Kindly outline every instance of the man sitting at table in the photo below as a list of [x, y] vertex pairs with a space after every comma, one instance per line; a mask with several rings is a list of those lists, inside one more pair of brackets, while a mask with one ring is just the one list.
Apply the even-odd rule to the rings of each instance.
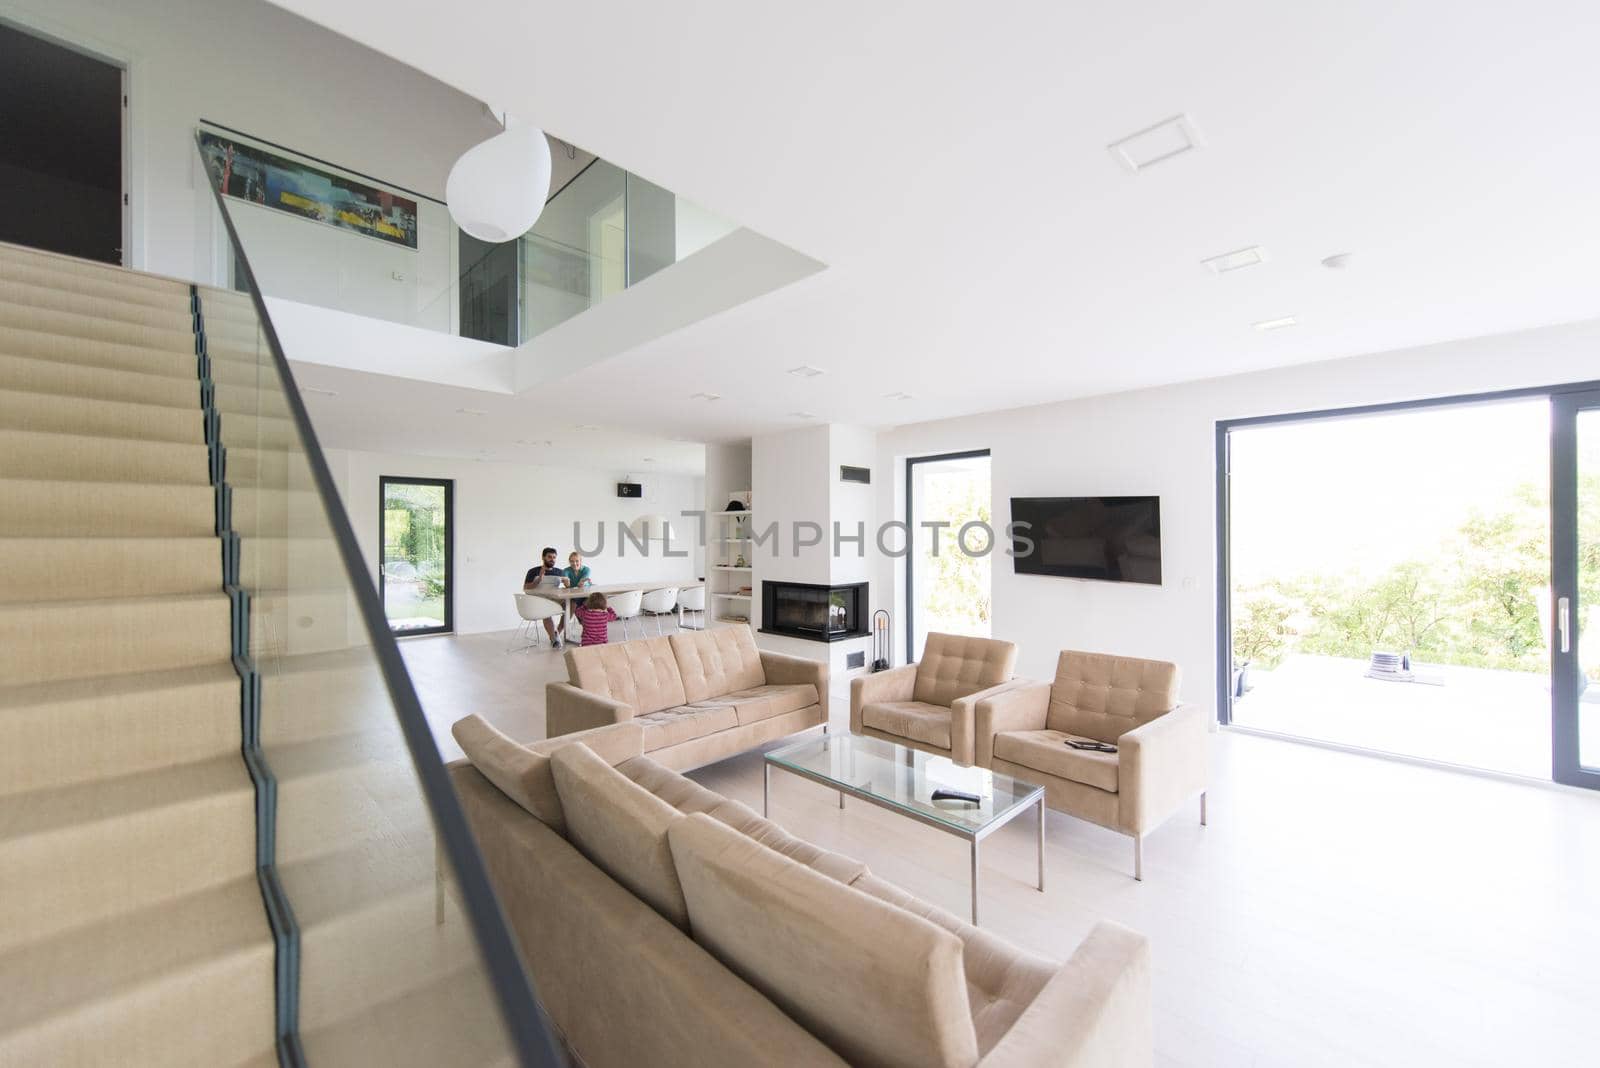
[[[563, 571], [556, 566], [557, 549], [546, 546], [541, 553], [542, 563], [529, 569], [525, 576], [524, 593], [535, 593], [542, 585], [547, 589], [559, 589], [567, 583]], [[561, 630], [553, 619], [547, 617], [542, 622], [554, 648], [560, 649], [562, 643]]]

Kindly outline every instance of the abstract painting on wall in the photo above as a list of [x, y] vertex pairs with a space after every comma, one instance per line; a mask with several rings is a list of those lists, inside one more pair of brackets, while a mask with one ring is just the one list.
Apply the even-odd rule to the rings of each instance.
[[203, 129], [199, 135], [204, 160], [213, 183], [226, 195], [413, 249], [418, 247], [417, 202], [394, 193], [293, 160]]

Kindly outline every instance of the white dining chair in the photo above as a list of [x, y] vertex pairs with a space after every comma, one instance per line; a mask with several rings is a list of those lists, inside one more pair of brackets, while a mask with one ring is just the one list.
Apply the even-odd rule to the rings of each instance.
[[518, 632], [507, 652], [516, 650], [521, 641], [520, 649], [525, 650], [539, 645], [539, 634], [542, 628], [539, 624], [548, 619], [560, 619], [565, 613], [563, 605], [553, 600], [533, 595], [519, 593], [514, 595], [517, 610], [522, 622]]
[[658, 635], [664, 633], [661, 620], [663, 616], [673, 615], [678, 601], [679, 591], [675, 586], [662, 589], [652, 590], [644, 594], [641, 600], [641, 611], [644, 615], [653, 616], [656, 622]]
[[637, 619], [641, 611], [643, 591], [633, 590], [612, 595], [608, 600], [609, 607], [614, 611], [622, 628], [623, 638], [627, 639], [629, 622]]
[[690, 587], [679, 590], [678, 604], [680, 611], [680, 626], [686, 625], [682, 620], [683, 615], [693, 614], [699, 616], [698, 629], [705, 629], [704, 615], [706, 607], [706, 591], [704, 586]]

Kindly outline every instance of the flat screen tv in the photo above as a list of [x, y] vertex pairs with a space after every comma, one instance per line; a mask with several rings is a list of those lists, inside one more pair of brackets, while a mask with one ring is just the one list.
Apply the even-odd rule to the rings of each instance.
[[1154, 496], [1112, 496], [1098, 497], [1011, 498], [1013, 560], [1015, 573], [1155, 584], [1162, 583], [1159, 498]]

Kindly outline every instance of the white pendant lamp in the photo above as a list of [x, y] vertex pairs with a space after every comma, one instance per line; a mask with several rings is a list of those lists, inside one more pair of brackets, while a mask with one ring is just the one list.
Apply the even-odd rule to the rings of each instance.
[[551, 157], [544, 131], [532, 125], [508, 125], [504, 131], [468, 150], [456, 161], [447, 178], [446, 199], [452, 218], [463, 231], [484, 242], [501, 243], [516, 239], [530, 229], [537, 220], [548, 197], [551, 173]]

